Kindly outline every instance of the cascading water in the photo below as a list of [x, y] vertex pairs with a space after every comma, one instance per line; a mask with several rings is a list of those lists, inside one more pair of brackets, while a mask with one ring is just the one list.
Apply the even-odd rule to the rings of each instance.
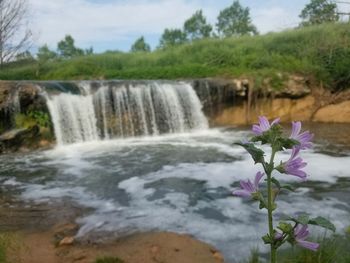
[[180, 82], [178, 83], [161, 83], [153, 82], [141, 84], [135, 84], [103, 85], [95, 92], [91, 92], [92, 88], [88, 82], [81, 83], [82, 95], [76, 95], [64, 93], [48, 97], [47, 103], [52, 119], [57, 140], [58, 145], [120, 137], [126, 137], [156, 135], [164, 133], [179, 133], [208, 128], [208, 122], [202, 111], [202, 106], [195, 92], [190, 84]]

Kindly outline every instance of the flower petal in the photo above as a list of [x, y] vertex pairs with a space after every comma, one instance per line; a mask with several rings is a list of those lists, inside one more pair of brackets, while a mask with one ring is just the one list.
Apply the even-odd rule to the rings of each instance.
[[296, 138], [300, 132], [301, 128], [301, 123], [300, 121], [298, 122], [292, 122], [292, 132], [290, 138], [296, 139]]
[[297, 240], [297, 244], [305, 248], [313, 251], [317, 251], [319, 247], [319, 244], [317, 243], [312, 242], [303, 240]]
[[270, 125], [268, 119], [264, 116], [259, 116], [259, 122], [260, 126], [263, 131], [267, 131], [270, 127]]
[[298, 225], [294, 232], [295, 234], [295, 238], [298, 240], [304, 240], [309, 234], [308, 226], [306, 225]]
[[251, 195], [251, 193], [245, 190], [236, 190], [231, 193], [235, 196], [246, 197], [250, 197]]
[[263, 131], [260, 126], [256, 125], [253, 125], [252, 129], [253, 133], [257, 135], [261, 135], [263, 132]]
[[265, 174], [259, 171], [258, 173], [257, 171], [254, 181], [254, 186], [257, 191], [259, 184], [259, 183], [261, 179], [264, 175]]
[[271, 122], [271, 126], [272, 126], [279, 123], [280, 122], [280, 118], [279, 117], [277, 118], [273, 121]]

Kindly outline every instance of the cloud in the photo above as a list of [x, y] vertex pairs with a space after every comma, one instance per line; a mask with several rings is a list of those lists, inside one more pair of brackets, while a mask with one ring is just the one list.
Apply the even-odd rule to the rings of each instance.
[[161, 1], [149, 1], [145, 0], [135, 1], [113, 1], [95, 2], [83, 0], [62, 0], [58, 1], [36, 0], [30, 0], [31, 7], [33, 16], [32, 23], [34, 31], [39, 32], [38, 45], [46, 43], [51, 47], [55, 47], [57, 42], [67, 34], [71, 34], [76, 40], [78, 45], [87, 46], [100, 41], [115, 42], [117, 47], [118, 41], [124, 41], [131, 37], [136, 37], [142, 34], [160, 34], [167, 27], [181, 27], [184, 20], [188, 18], [199, 7], [183, 0]]
[[259, 31], [262, 33], [273, 31], [279, 31], [283, 30], [287, 28], [295, 27], [299, 24], [298, 14], [289, 11], [284, 8], [278, 7], [273, 7], [271, 8], [262, 8], [252, 12], [253, 23], [258, 26]]
[[[214, 25], [219, 11], [231, 4], [233, 0], [222, 0], [218, 1], [208, 0], [54, 0], [28, 0], [31, 8], [31, 28], [37, 33], [36, 46], [47, 44], [53, 49], [66, 34], [72, 34], [78, 46], [86, 48], [93, 46], [98, 52], [107, 49], [115, 49], [128, 50], [133, 41], [143, 34], [153, 47], [157, 45], [160, 36], [165, 28], [182, 28], [183, 22], [187, 19], [198, 9], [202, 9], [209, 22]], [[298, 6], [301, 8], [306, 0], [300, 0], [293, 2], [294, 8], [290, 8], [285, 1], [267, 0], [263, 2], [248, 0], [241, 0], [242, 5], [250, 7], [253, 22], [261, 33], [280, 30], [298, 25]]]

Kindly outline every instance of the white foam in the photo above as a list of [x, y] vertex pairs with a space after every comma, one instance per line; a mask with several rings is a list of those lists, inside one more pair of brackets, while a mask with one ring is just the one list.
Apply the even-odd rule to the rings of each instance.
[[[78, 219], [81, 226], [78, 236], [82, 238], [90, 233], [101, 231], [122, 233], [135, 231], [164, 230], [190, 234], [221, 249], [227, 259], [244, 258], [260, 243], [260, 237], [267, 232], [265, 211], [257, 209], [257, 203], [231, 196], [232, 184], [248, 178], [253, 179], [255, 174], [261, 167], [257, 165], [253, 166], [253, 162], [241, 147], [231, 145], [232, 141], [237, 141], [245, 136], [246, 132], [223, 132], [219, 130], [210, 130], [191, 134], [171, 135], [85, 143], [59, 147], [40, 156], [31, 157], [33, 162], [25, 162], [23, 169], [53, 168], [54, 176], [46, 183], [6, 177], [4, 185], [10, 187], [20, 186], [25, 189], [22, 194], [23, 199], [46, 202], [67, 197], [84, 206], [94, 208], [93, 212]], [[294, 214], [307, 211], [314, 215], [320, 215], [330, 218], [336, 225], [340, 231], [347, 227], [350, 209], [349, 204], [334, 197], [328, 198], [320, 196], [316, 199], [307, 184], [292, 176], [275, 174], [278, 179], [289, 182], [300, 182], [297, 192], [283, 195], [278, 201], [278, 213]], [[306, 150], [302, 156], [309, 164], [307, 168], [309, 180], [327, 183], [334, 183], [341, 177], [350, 178], [348, 167], [350, 157], [334, 157]], [[123, 158], [135, 160], [130, 164], [143, 167], [144, 163], [160, 162], [156, 169], [151, 171], [140, 169], [109, 186], [125, 195], [124, 203], [116, 197], [105, 196], [103, 192], [95, 191], [84, 184], [85, 180], [95, 179], [97, 183], [103, 181], [105, 176], [120, 176], [133, 167], [123, 166], [119, 163]], [[208, 154], [212, 162], [198, 160], [194, 162], [186, 161], [185, 157], [179, 156], [179, 162], [172, 162], [163, 158], [163, 150], [172, 147], [178, 151], [186, 149]], [[278, 160], [288, 160], [289, 154], [279, 154]], [[216, 155], [229, 156], [224, 160], [216, 160]], [[109, 161], [102, 164], [98, 162], [106, 158]], [[261, 252], [267, 248], [260, 245]], [[154, 155], [159, 148], [160, 154]], [[23, 160], [15, 160], [22, 164]]]

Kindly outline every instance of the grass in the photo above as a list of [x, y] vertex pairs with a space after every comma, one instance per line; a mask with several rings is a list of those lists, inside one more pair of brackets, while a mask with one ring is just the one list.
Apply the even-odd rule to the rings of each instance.
[[10, 64], [2, 69], [0, 73], [0, 79], [15, 80], [35, 79], [42, 80], [95, 79], [167, 79], [213, 77], [232, 77], [245, 76], [256, 78], [271, 77], [285, 73], [290, 74], [300, 74], [312, 77], [327, 86], [334, 89], [341, 89], [350, 86], [350, 23], [340, 23], [338, 24], [326, 24], [310, 27], [290, 30], [278, 33], [271, 33], [259, 36], [248, 36], [236, 38], [218, 39], [206, 39], [163, 50], [159, 50], [149, 53], [133, 53], [111, 52], [74, 58], [69, 60], [59, 60], [42, 63], [30, 61]]
[[[19, 241], [17, 236], [13, 234], [9, 233], [0, 233], [0, 263], [13, 263], [8, 261], [7, 253], [9, 252], [14, 255], [16, 255], [21, 247], [21, 245]], [[13, 259], [19, 262], [19, 259], [14, 256], [13, 255]]]
[[[278, 262], [281, 263], [350, 263], [350, 233], [345, 235], [336, 235], [332, 237], [326, 238], [324, 237], [319, 239], [318, 241], [321, 245], [318, 251], [315, 252], [297, 247], [293, 248], [288, 248], [280, 250], [278, 254]], [[248, 261], [250, 263], [260, 263], [265, 262], [260, 259], [258, 253], [255, 251], [253, 251], [251, 257]]]
[[99, 258], [94, 262], [97, 263], [125, 263], [124, 261], [118, 258], [114, 257], [102, 257], [104, 258]]

